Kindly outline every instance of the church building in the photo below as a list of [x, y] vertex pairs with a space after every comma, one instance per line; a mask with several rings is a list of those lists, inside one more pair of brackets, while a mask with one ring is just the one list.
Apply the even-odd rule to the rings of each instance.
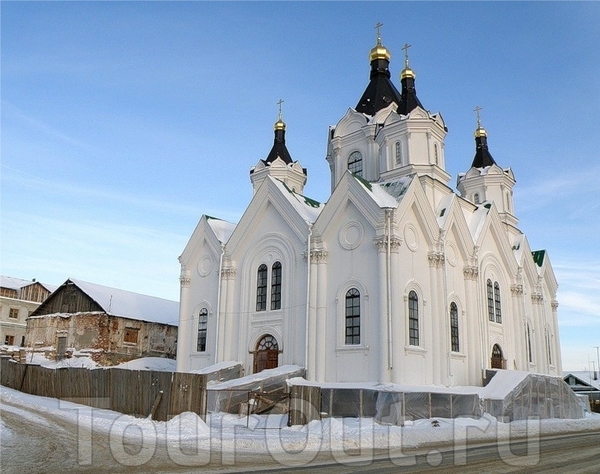
[[370, 53], [370, 78], [363, 95], [328, 132], [327, 157], [331, 174], [331, 196], [322, 204], [303, 195], [308, 172], [291, 155], [285, 144], [286, 125], [280, 115], [274, 127], [275, 140], [270, 152], [249, 170], [254, 195], [238, 224], [203, 215], [179, 259], [181, 289], [177, 370], [186, 372], [226, 361], [240, 361], [247, 374], [291, 363], [306, 368], [306, 379], [317, 382], [373, 382], [419, 385], [482, 385], [486, 369], [503, 369], [562, 375], [557, 316], [556, 279], [546, 250], [532, 250], [526, 237], [519, 229], [512, 197], [516, 179], [511, 169], [501, 167], [493, 157], [478, 114], [472, 163], [465, 161], [466, 173], [458, 175], [456, 193], [449, 185], [451, 178], [445, 168], [444, 140], [448, 130], [441, 114], [428, 112], [416, 95], [415, 72], [409, 67], [408, 44], [398, 89], [390, 77], [390, 53], [379, 38]]

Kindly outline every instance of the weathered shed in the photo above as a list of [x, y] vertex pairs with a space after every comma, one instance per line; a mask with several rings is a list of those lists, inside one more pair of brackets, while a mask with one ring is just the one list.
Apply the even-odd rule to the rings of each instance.
[[68, 279], [41, 304], [27, 319], [27, 332], [24, 345], [33, 348], [51, 348], [56, 350], [58, 357], [62, 357], [67, 349], [83, 352], [89, 352], [96, 361], [104, 365], [110, 365], [146, 356], [175, 358], [177, 341], [178, 302], [136, 293], [73, 279]]

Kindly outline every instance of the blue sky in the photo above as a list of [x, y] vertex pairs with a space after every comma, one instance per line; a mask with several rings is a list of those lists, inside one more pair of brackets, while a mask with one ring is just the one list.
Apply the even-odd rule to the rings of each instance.
[[600, 170], [600, 3], [543, 2], [299, 2], [1, 2], [1, 272], [5, 275], [59, 284], [70, 277], [176, 300], [180, 291], [178, 258], [202, 213], [237, 222], [252, 195], [248, 169], [271, 150], [278, 100], [282, 98], [288, 150], [309, 172], [306, 195], [326, 202], [330, 189], [329, 169], [325, 160], [327, 127], [336, 123], [358, 101], [369, 79], [368, 53], [376, 38], [374, 26], [380, 20], [383, 44], [392, 52], [391, 72], [396, 86], [403, 61], [402, 46], [410, 42], [411, 66], [417, 74], [417, 92], [425, 108], [442, 114], [449, 128], [445, 151], [447, 170], [453, 177], [469, 168], [474, 154], [475, 106], [479, 105], [491, 152], [500, 166], [512, 168], [516, 176], [515, 211], [533, 249], [547, 248], [559, 281], [559, 317], [564, 369], [583, 370], [600, 344], [600, 201], [598, 193]]

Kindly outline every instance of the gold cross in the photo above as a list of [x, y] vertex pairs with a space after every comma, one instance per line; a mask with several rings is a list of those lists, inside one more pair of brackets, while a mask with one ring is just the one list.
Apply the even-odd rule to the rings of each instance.
[[375, 27], [376, 30], [377, 28], [377, 41], [379, 45], [381, 43], [380, 30], [380, 29], [383, 25], [382, 23], [378, 22]]
[[284, 101], [283, 99], [279, 99], [279, 101], [277, 103], [279, 107], [279, 118], [281, 121], [282, 117], [282, 104]]
[[407, 44], [405, 43], [404, 47], [402, 49], [405, 53], [405, 67], [409, 68], [408, 67], [409, 63], [408, 53], [408, 49], [413, 45]]
[[477, 124], [479, 128], [481, 126], [480, 111], [482, 108], [478, 106], [477, 105], [473, 111], [476, 112], [477, 118]]

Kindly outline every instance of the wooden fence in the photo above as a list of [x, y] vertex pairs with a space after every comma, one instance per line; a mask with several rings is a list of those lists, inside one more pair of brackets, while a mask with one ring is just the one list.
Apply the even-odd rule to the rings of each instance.
[[8, 357], [0, 357], [0, 384], [29, 394], [56, 398], [99, 408], [110, 409], [122, 413], [142, 417], [151, 416], [153, 420], [166, 421], [183, 412], [189, 411], [197, 414], [206, 421], [206, 392], [207, 376], [202, 374], [177, 373], [153, 371], [140, 371], [112, 368], [93, 369], [77, 368], [50, 369], [37, 365], [16, 363]]

